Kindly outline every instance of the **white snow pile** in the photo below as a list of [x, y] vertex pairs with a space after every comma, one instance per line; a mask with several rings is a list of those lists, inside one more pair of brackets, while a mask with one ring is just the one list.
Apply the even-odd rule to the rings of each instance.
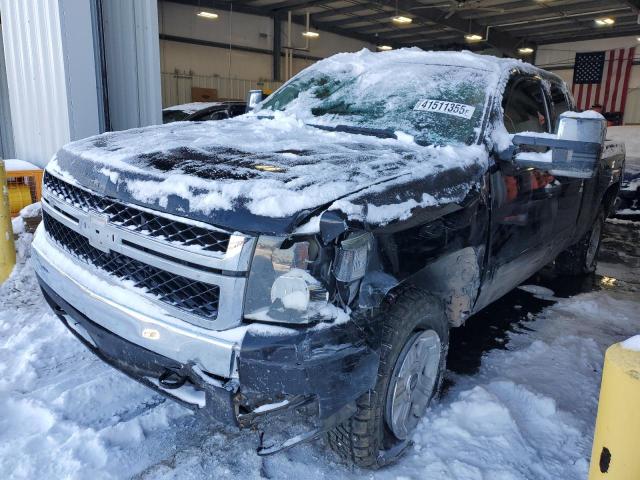
[[563, 113], [563, 116], [570, 118], [583, 119], [590, 119], [603, 120], [606, 118], [602, 114], [596, 111], [592, 110], [587, 110], [582, 112], [576, 112], [568, 111]]
[[[191, 412], [157, 395], [102, 363], [84, 348], [61, 324], [42, 300], [28, 260], [31, 235], [20, 236], [19, 263], [9, 280], [0, 286], [0, 456], [0, 479], [60, 478], [83, 479], [264, 478], [297, 478], [301, 480], [323, 478], [386, 478], [456, 480], [498, 479], [503, 480], [586, 479], [604, 349], [639, 332], [638, 299], [623, 292], [599, 291], [561, 300], [537, 316], [521, 333], [511, 333], [505, 349], [486, 352], [478, 375], [452, 377], [454, 383], [439, 404], [433, 406], [420, 424], [414, 437], [415, 445], [398, 464], [374, 474], [345, 468], [320, 443], [305, 445], [263, 460], [255, 455], [257, 435], [199, 421]], [[533, 293], [549, 293], [528, 286]]]
[[554, 299], [555, 292], [548, 288], [537, 285], [521, 285], [517, 288], [532, 294], [537, 298], [543, 299]]
[[636, 335], [632, 337], [627, 339], [620, 344], [625, 348], [625, 349], [640, 352], [640, 335]]
[[1, 161], [3, 161], [5, 168], [6, 172], [24, 171], [41, 170], [40, 168], [29, 162], [24, 160], [16, 159], [5, 159]]

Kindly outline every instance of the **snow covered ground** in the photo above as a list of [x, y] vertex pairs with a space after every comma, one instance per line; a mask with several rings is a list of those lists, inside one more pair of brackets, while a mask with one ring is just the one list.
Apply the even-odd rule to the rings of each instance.
[[[640, 257], [638, 250], [639, 224], [622, 224], [610, 222], [601, 274], [575, 289], [586, 291], [565, 299], [576, 291], [563, 291], [561, 281], [541, 274], [471, 320], [467, 326], [454, 332], [447, 387], [442, 401], [433, 407], [416, 431], [414, 447], [399, 464], [375, 474], [346, 468], [318, 442], [264, 459], [256, 457], [257, 435], [201, 422], [187, 410], [162, 398], [100, 362], [67, 332], [42, 300], [28, 261], [30, 234], [21, 234], [19, 263], [13, 275], [0, 289], [0, 478], [214, 478], [234, 476], [245, 478], [423, 478], [468, 480], [483, 479], [584, 479], [587, 473], [604, 348], [640, 332], [637, 267]], [[625, 251], [625, 238], [632, 242]]]
[[465, 327], [453, 331], [446, 388], [442, 400], [432, 407], [417, 429], [413, 447], [400, 463], [377, 473], [347, 469], [317, 441], [265, 459], [255, 456], [258, 435], [200, 422], [191, 412], [151, 392], [99, 361], [65, 330], [43, 301], [28, 261], [31, 235], [22, 232], [19, 243], [19, 263], [10, 279], [0, 289], [0, 479], [47, 478], [98, 479], [244, 478], [295, 478], [299, 480], [322, 478], [429, 478], [441, 480], [584, 479], [587, 475], [603, 356], [606, 346], [640, 333], [640, 223], [609, 220], [596, 277], [572, 284], [543, 272], [472, 318]]
[[[346, 468], [318, 442], [263, 459], [256, 456], [257, 435], [200, 422], [191, 412], [157, 395], [100, 362], [66, 331], [44, 303], [28, 262], [31, 235], [22, 232], [19, 244], [19, 263], [12, 276], [0, 289], [0, 478], [147, 479], [240, 477], [244, 478], [379, 478], [476, 480], [547, 479], [586, 479], [597, 404], [603, 354], [608, 345], [640, 333], [640, 223], [609, 219], [597, 276], [574, 286], [545, 272], [535, 277], [471, 319], [466, 326], [453, 332], [446, 389], [441, 402], [432, 407], [414, 435], [415, 446], [400, 463], [375, 474]], [[640, 157], [640, 145], [627, 145], [633, 156]], [[620, 130], [612, 132], [627, 140], [631, 132]]]

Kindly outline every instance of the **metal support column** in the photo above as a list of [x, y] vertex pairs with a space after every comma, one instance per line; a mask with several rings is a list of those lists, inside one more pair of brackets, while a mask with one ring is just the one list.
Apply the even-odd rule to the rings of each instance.
[[272, 65], [272, 77], [274, 81], [280, 81], [282, 77], [281, 68], [282, 44], [282, 16], [277, 14], [273, 18], [273, 24]]

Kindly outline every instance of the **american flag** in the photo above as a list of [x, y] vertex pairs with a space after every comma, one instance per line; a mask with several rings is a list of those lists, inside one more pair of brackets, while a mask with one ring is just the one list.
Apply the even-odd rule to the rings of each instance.
[[578, 108], [582, 110], [590, 109], [593, 105], [600, 104], [604, 113], [617, 112], [623, 113], [627, 96], [629, 80], [635, 52], [635, 47], [631, 47], [598, 52], [576, 53], [572, 91]]

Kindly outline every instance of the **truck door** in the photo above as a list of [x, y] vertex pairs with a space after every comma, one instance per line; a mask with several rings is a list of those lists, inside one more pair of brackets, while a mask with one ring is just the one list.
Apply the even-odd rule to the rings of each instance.
[[[505, 294], [549, 262], [554, 235], [554, 222], [558, 206], [557, 200], [560, 189], [560, 183], [547, 172], [531, 168], [519, 168], [510, 162], [501, 162], [495, 159], [495, 165], [490, 176], [491, 196], [491, 218], [488, 262], [476, 310]], [[507, 84], [503, 98], [504, 123], [508, 133], [531, 132], [550, 132], [550, 114], [540, 78], [519, 74], [513, 76]]]
[[[581, 205], [584, 186], [584, 180], [576, 178], [558, 176], [554, 177], [558, 185], [558, 208], [553, 228], [554, 238], [553, 256], [566, 248], [573, 237], [575, 232], [578, 215]], [[572, 109], [572, 102], [568, 94], [568, 92], [560, 82], [552, 81], [548, 92], [551, 109], [551, 120], [553, 131], [557, 131], [557, 121], [561, 113]]]

